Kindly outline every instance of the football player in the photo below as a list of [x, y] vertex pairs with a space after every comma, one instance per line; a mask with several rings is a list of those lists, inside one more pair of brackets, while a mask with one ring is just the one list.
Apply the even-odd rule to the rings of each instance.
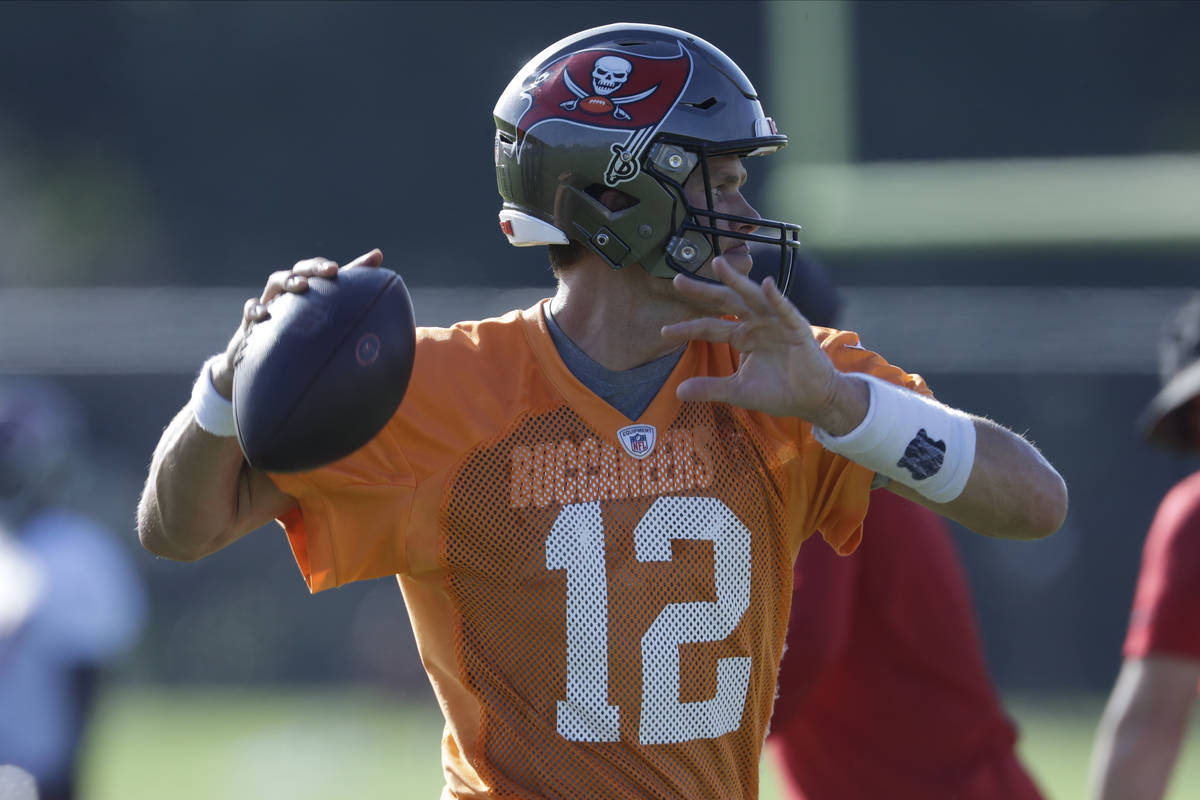
[[[1177, 483], [1163, 498], [1145, 539], [1139, 577], [1123, 649], [1123, 663], [1100, 723], [1092, 757], [1092, 797], [1096, 800], [1157, 800], [1165, 794], [1195, 701], [1200, 680], [1200, 627], [1195, 623], [1200, 606], [1200, 473], [1194, 473]], [[1149, 403], [1140, 421], [1144, 436], [1154, 444], [1186, 452], [1200, 451], [1200, 297], [1197, 293], [1167, 325], [1160, 344], [1161, 389]]]
[[[339, 269], [328, 259], [311, 259], [272, 275], [225, 351], [204, 365], [189, 403], [168, 426], [154, 455], [139, 511], [140, 539], [151, 551], [177, 559], [201, 558], [276, 517], [284, 525], [302, 573], [313, 591], [385, 575], [397, 574], [424, 664], [446, 718], [442, 749], [447, 798], [748, 798], [757, 796], [759, 756], [771, 712], [798, 547], [815, 532], [841, 554], [857, 547], [871, 485], [877, 480], [985, 534], [1018, 538], [1044, 537], [1059, 527], [1066, 511], [1066, 485], [1026, 440], [995, 424], [931, 400], [924, 382], [863, 347], [854, 333], [812, 328], [782, 294], [797, 226], [761, 218], [743, 197], [744, 159], [768, 155], [787, 144], [740, 68], [716, 47], [685, 31], [652, 25], [616, 24], [579, 32], [548, 47], [520, 69], [495, 104], [495, 160], [502, 232], [516, 246], [547, 246], [558, 283], [553, 297], [499, 318], [419, 331], [415, 367], [404, 402], [385, 430], [359, 452], [312, 472], [271, 476], [249, 469], [231, 433], [230, 388], [239, 344], [270, 298]], [[776, 258], [775, 276], [760, 284], [748, 278], [750, 243], [769, 245]], [[354, 261], [359, 268], [383, 262], [377, 249]]]

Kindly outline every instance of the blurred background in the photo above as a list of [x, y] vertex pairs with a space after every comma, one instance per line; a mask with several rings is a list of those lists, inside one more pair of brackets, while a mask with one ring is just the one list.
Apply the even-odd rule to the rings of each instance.
[[[1200, 5], [1192, 2], [507, 2], [0, 3], [0, 375], [47, 381], [76, 400], [89, 433], [73, 459], [88, 477], [67, 501], [112, 531], [146, 591], [140, 638], [105, 666], [97, 716], [84, 741], [84, 798], [192, 797], [176, 784], [191, 780], [202, 797], [329, 797], [352, 785], [361, 797], [434, 796], [440, 724], [394, 582], [378, 580], [309, 597], [280, 531], [272, 526], [195, 565], [157, 560], [137, 547], [133, 509], [159, 432], [184, 402], [201, 361], [226, 346], [246, 297], [258, 293], [267, 274], [313, 254], [345, 261], [375, 246], [412, 288], [419, 324], [443, 324], [527, 305], [552, 289], [543, 253], [510, 248], [497, 228], [490, 108], [513, 73], [546, 44], [585, 26], [625, 20], [681, 26], [717, 44], [745, 68], [793, 144], [753, 169], [748, 193], [764, 216], [797, 221], [845, 300], [843, 323], [894, 362], [924, 375], [941, 398], [1026, 433], [1067, 478], [1073, 501], [1066, 527], [1046, 541], [1016, 545], [959, 532], [992, 672], [1024, 732], [1027, 758], [1053, 797], [1081, 797], [1091, 733], [1117, 669], [1144, 534], [1163, 491], [1198, 464], [1144, 445], [1132, 422], [1158, 387], [1156, 345], [1161, 324], [1200, 281]], [[1192, 733], [1173, 797], [1200, 792], [1200, 738]]]

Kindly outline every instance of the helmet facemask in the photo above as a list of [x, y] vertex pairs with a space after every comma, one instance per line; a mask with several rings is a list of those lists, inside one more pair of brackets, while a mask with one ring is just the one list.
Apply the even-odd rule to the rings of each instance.
[[[730, 238], [777, 247], [779, 259], [775, 270], [769, 271], [782, 292], [789, 284], [794, 251], [798, 251], [800, 225], [757, 217], [746, 217], [719, 211], [714, 208], [709, 158], [725, 155], [747, 156], [746, 148], [729, 146], [743, 143], [726, 143], [721, 145], [675, 140], [667, 136], [650, 150], [644, 170], [678, 199], [680, 210], [672, 216], [679, 219], [672, 234], [665, 242], [659, 258], [641, 265], [654, 276], [668, 278], [679, 272], [710, 283], [714, 280], [698, 273], [712, 258], [721, 255], [720, 238]], [[688, 200], [685, 184], [693, 170], [697, 170], [703, 182], [704, 207], [694, 205]], [[736, 226], [754, 225], [754, 232], [738, 230]], [[718, 227], [724, 221], [729, 227]]]

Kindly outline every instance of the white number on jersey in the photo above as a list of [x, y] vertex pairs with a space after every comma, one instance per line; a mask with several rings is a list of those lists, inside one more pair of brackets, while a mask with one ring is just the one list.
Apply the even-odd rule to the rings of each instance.
[[[639, 740], [642, 744], [662, 744], [717, 737], [739, 728], [747, 696], [751, 657], [722, 658], [717, 661], [717, 693], [711, 700], [680, 702], [680, 644], [719, 641], [731, 635], [749, 605], [751, 574], [750, 532], [724, 503], [715, 498], [659, 497], [633, 531], [637, 557], [644, 562], [671, 560], [671, 539], [713, 541], [717, 602], [672, 603], [663, 609], [642, 638], [643, 685]], [[566, 700], [557, 702], [557, 729], [564, 738], [576, 741], [616, 741], [619, 733], [619, 707], [607, 703], [608, 663], [608, 610], [603, 527], [599, 502], [566, 505], [560, 513], [546, 542], [546, 568], [567, 570], [567, 628]]]

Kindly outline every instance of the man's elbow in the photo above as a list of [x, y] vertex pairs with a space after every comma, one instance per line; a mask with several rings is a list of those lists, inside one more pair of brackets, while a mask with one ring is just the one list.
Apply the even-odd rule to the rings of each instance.
[[1039, 539], [1047, 537], [1059, 530], [1065, 522], [1069, 504], [1067, 485], [1057, 471], [1051, 470], [1048, 476], [1040, 484], [1037, 491], [1030, 496], [1025, 504], [1024, 539]]
[[187, 562], [199, 560], [213, 551], [213, 547], [198, 546], [195, 538], [182, 538], [169, 536], [167, 532], [167, 524], [159, 512], [157, 504], [145, 494], [139, 504], [137, 516], [137, 529], [139, 540], [143, 548], [157, 556], [177, 561]]
[[205, 553], [198, 550], [189, 550], [180, 546], [178, 542], [167, 536], [161, 524], [139, 519], [137, 531], [142, 547], [154, 555], [160, 557], [178, 561], [194, 561], [203, 557]]

